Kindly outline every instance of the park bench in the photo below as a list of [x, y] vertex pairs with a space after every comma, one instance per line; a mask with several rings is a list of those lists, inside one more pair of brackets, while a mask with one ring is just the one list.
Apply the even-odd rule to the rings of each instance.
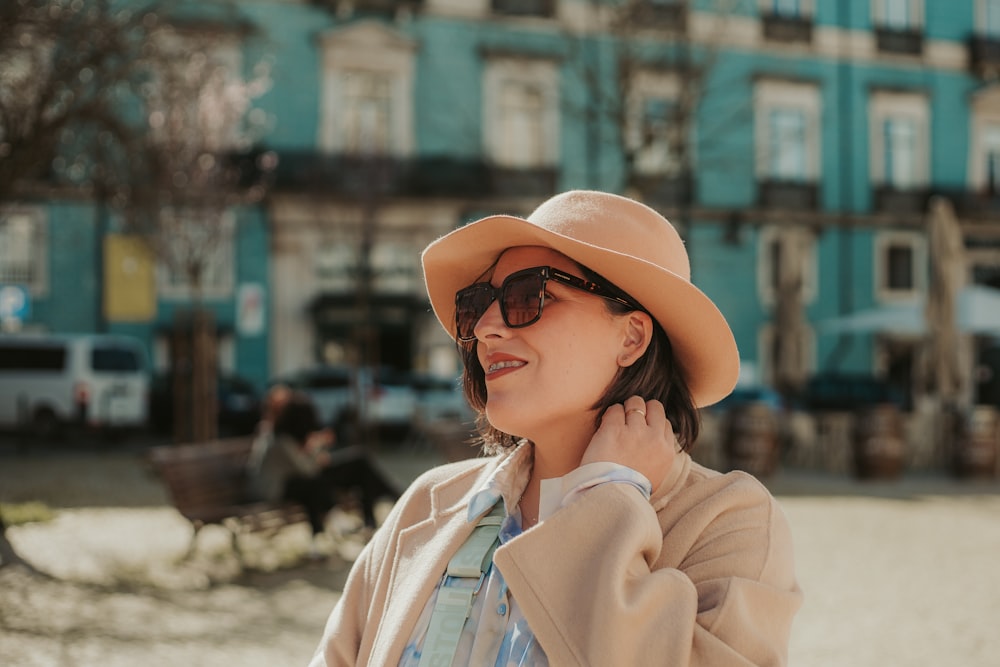
[[154, 446], [149, 450], [148, 459], [154, 471], [163, 482], [172, 504], [194, 527], [188, 555], [194, 552], [199, 531], [208, 524], [220, 525], [229, 530], [233, 549], [242, 562], [239, 537], [248, 533], [273, 533], [287, 525], [308, 520], [305, 509], [293, 503], [247, 502], [245, 486], [245, 468], [252, 445], [251, 438], [234, 438], [194, 444]]

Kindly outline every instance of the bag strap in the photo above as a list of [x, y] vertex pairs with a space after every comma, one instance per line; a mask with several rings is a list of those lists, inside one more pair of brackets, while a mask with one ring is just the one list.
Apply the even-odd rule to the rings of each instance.
[[[471, 611], [474, 598], [479, 593], [492, 562], [492, 556], [499, 543], [499, 530], [505, 515], [503, 503], [498, 501], [487, 515], [482, 517], [471, 534], [449, 562], [444, 580], [439, 589], [425, 638], [421, 657], [418, 667], [448, 666], [452, 664], [462, 631]], [[453, 584], [459, 579], [477, 579], [476, 586], [457, 587]]]

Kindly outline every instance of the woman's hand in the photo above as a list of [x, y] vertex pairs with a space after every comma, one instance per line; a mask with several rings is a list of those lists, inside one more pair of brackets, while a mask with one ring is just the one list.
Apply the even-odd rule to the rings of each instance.
[[632, 396], [622, 404], [614, 404], [605, 411], [598, 429], [591, 440], [581, 461], [581, 465], [596, 462], [612, 462], [632, 468], [646, 477], [655, 491], [667, 476], [676, 457], [677, 443], [672, 427], [666, 417], [663, 404], [656, 400], [646, 401], [638, 396]]

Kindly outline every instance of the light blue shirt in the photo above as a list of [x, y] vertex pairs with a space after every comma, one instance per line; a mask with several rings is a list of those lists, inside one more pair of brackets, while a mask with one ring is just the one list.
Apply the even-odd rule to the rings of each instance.
[[[493, 665], [497, 667], [546, 667], [548, 660], [498, 569], [491, 564], [479, 594], [474, 597], [471, 612], [462, 630], [453, 665]], [[533, 449], [531, 444], [523, 441], [512, 454], [471, 498], [468, 510], [468, 522], [475, 523], [499, 501], [504, 503], [505, 515], [499, 534], [501, 546], [522, 534], [522, 518], [518, 502], [527, 484], [533, 464]], [[571, 503], [590, 488], [607, 483], [626, 483], [636, 487], [649, 499], [652, 487], [645, 477], [633, 469], [612, 463], [593, 463], [580, 467], [562, 478], [542, 480], [539, 513], [539, 525], [559, 509]], [[438, 591], [445, 582], [443, 578], [422, 612], [400, 660], [400, 667], [418, 667]], [[447, 586], [475, 586], [478, 582], [474, 579], [450, 579]]]

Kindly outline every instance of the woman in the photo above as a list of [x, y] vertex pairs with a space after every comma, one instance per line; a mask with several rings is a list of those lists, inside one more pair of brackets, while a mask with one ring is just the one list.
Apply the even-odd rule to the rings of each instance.
[[[355, 564], [312, 665], [785, 665], [791, 621], [802, 600], [794, 577], [789, 529], [780, 509], [765, 488], [745, 473], [720, 474], [695, 464], [686, 452], [698, 435], [697, 408], [722, 400], [736, 384], [740, 360], [729, 325], [711, 301], [690, 283], [688, 258], [675, 228], [654, 210], [622, 196], [577, 190], [549, 199], [526, 219], [492, 215], [435, 240], [423, 253], [423, 266], [432, 309], [463, 352], [465, 393], [479, 413], [488, 457], [455, 463], [427, 472], [412, 485]], [[493, 516], [499, 516], [499, 545], [483, 548]], [[482, 568], [463, 567], [470, 551], [482, 558]]]

